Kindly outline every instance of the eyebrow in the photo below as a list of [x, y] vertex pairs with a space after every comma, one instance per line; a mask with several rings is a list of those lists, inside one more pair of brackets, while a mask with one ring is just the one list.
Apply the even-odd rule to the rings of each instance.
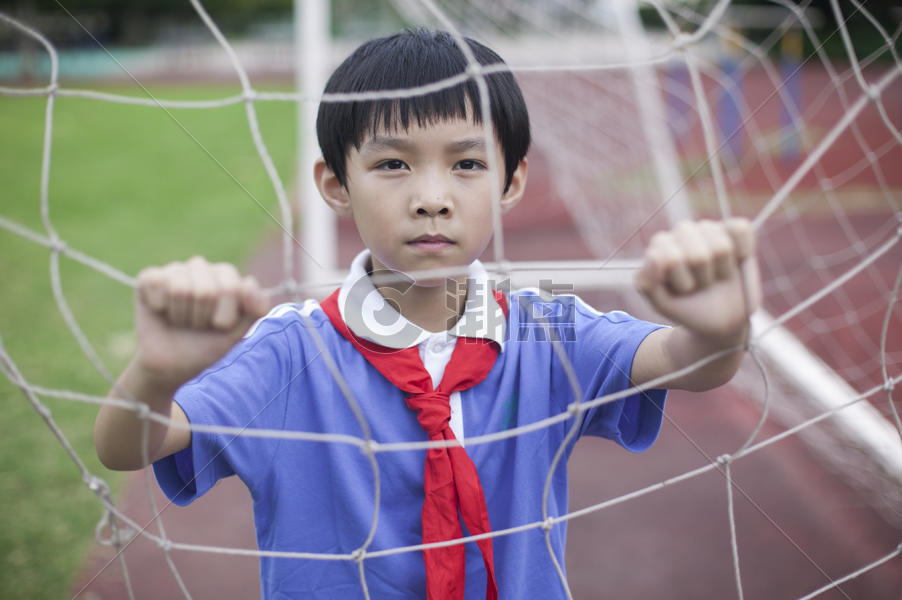
[[401, 137], [381, 136], [375, 136], [365, 141], [361, 146], [361, 152], [368, 151], [377, 152], [388, 149], [403, 151], [408, 151], [413, 148], [413, 144]]
[[448, 144], [445, 149], [450, 153], [456, 153], [470, 151], [484, 152], [486, 149], [486, 144], [484, 138], [479, 137], [477, 138], [468, 138]]
[[[413, 151], [416, 145], [402, 137], [383, 136], [374, 136], [363, 143], [361, 147], [360, 151], [379, 152], [384, 150]], [[445, 146], [445, 151], [451, 154], [470, 151], [476, 151], [483, 152], [487, 149], [485, 141], [482, 137], [476, 137], [472, 138], [467, 138], [452, 142]]]

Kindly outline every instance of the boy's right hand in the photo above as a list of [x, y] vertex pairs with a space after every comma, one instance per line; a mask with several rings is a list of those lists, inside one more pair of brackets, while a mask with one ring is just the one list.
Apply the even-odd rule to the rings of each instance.
[[139, 273], [137, 281], [135, 327], [137, 338], [137, 348], [133, 363], [160, 386], [173, 391], [221, 358], [247, 331], [255, 320], [267, 313], [268, 302], [256, 280], [250, 276], [242, 277], [233, 265], [224, 263], [211, 263], [199, 256], [184, 262], [175, 262], [159, 267], [149, 267]]

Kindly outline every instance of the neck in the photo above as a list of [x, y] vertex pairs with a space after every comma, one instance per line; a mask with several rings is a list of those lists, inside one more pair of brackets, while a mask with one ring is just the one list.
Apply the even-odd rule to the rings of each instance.
[[402, 292], [392, 287], [378, 287], [380, 294], [393, 304], [400, 314], [412, 323], [428, 331], [435, 332], [449, 330], [463, 314], [466, 302], [467, 286], [466, 275], [455, 279], [446, 279], [443, 284], [425, 286], [421, 285], [412, 285]]

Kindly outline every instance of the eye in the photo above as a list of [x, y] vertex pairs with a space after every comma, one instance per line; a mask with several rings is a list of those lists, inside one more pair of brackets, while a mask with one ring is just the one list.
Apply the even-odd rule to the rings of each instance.
[[399, 170], [407, 168], [407, 165], [403, 161], [396, 159], [390, 159], [380, 162], [376, 167], [377, 169], [386, 170]]
[[485, 165], [479, 161], [470, 159], [466, 159], [458, 162], [455, 166], [456, 169], [463, 170], [475, 170], [484, 169]]

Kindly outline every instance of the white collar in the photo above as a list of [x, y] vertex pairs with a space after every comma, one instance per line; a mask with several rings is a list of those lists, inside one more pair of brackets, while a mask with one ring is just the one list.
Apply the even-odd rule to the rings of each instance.
[[[367, 273], [367, 266], [370, 256], [369, 250], [364, 250], [352, 261], [350, 270], [339, 291], [338, 304], [341, 317], [355, 335], [386, 347], [399, 349], [417, 346], [434, 334], [412, 323], [397, 311], [376, 289]], [[477, 259], [468, 267], [467, 282], [467, 294], [464, 315], [445, 333], [459, 337], [483, 338], [496, 342], [503, 351], [506, 326], [506, 318], [491, 289], [487, 271]]]

